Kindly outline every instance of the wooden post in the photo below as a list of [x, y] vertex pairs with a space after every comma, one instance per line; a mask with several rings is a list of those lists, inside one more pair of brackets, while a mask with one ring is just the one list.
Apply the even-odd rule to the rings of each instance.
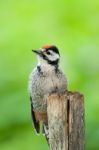
[[66, 91], [66, 92], [61, 94], [57, 93], [54, 93], [48, 97], [47, 102], [47, 112], [48, 116], [49, 132], [49, 140], [50, 150], [84, 150], [84, 104], [83, 97], [80, 93], [76, 92], [70, 92]]

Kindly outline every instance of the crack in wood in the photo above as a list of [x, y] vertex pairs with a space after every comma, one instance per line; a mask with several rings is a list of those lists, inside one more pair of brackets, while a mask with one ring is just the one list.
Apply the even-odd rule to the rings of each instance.
[[69, 119], [70, 107], [70, 103], [68, 98], [67, 101], [67, 130], [68, 136], [67, 134], [68, 138], [68, 150], [69, 150]]

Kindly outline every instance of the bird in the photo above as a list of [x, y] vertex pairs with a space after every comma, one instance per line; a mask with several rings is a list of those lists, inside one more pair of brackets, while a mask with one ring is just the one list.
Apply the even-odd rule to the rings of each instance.
[[38, 60], [37, 66], [33, 69], [29, 76], [29, 83], [28, 88], [29, 86], [29, 92], [31, 107], [31, 113], [34, 129], [35, 129], [37, 134], [40, 134], [41, 130], [40, 122], [41, 124], [42, 122], [42, 132], [45, 136], [47, 140], [48, 144], [49, 142], [49, 134], [48, 125], [47, 108], [47, 104], [46, 99], [50, 94], [55, 93], [61, 93], [66, 91], [67, 89], [67, 79], [63, 72], [61, 70], [59, 66], [60, 62], [60, 54], [59, 50], [55, 45], [47, 44], [45, 45], [44, 45], [40, 48], [32, 50], [37, 56]]

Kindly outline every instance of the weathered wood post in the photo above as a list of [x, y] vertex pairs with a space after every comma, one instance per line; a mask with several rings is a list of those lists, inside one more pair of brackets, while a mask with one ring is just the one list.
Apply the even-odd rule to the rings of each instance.
[[55, 93], [49, 96], [47, 100], [47, 112], [48, 116], [49, 132], [49, 140], [50, 150], [84, 150], [84, 102], [83, 95], [77, 92], [72, 92], [66, 91], [66, 92], [61, 94]]

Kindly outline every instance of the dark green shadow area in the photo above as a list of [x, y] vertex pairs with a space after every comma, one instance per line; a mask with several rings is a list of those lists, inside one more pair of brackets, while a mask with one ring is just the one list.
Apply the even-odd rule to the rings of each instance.
[[40, 135], [39, 136], [35, 135], [34, 131], [33, 131], [32, 127], [27, 124], [15, 124], [17, 125], [12, 125], [9, 127], [0, 131], [0, 148], [4, 150], [14, 150], [12, 149], [19, 150], [31, 150], [36, 148], [37, 150], [42, 149], [40, 150], [44, 150], [48, 149], [47, 143], [46, 142], [44, 136]]

